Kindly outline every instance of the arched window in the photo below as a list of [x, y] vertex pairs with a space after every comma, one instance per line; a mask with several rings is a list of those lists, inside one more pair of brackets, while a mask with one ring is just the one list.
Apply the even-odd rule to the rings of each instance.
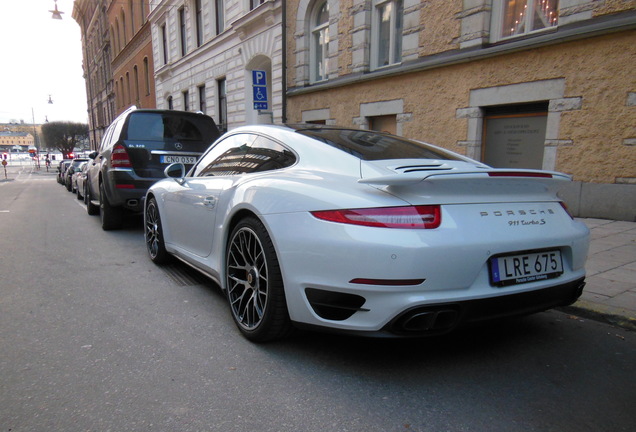
[[137, 65], [134, 65], [133, 70], [134, 87], [135, 91], [135, 100], [137, 105], [139, 105], [140, 100], [139, 83], [139, 78], [138, 69]]
[[310, 19], [310, 31], [311, 35], [310, 42], [310, 82], [316, 82], [328, 79], [329, 60], [328, 56], [329, 36], [329, 6], [327, 1], [318, 2], [312, 12]]
[[133, 0], [129, 0], [129, 10], [131, 25], [131, 36], [133, 36], [136, 32], [135, 12], [133, 2]]
[[150, 81], [149, 62], [148, 57], [144, 57], [143, 61], [144, 69], [145, 90], [145, 95], [148, 96], [150, 95]]
[[111, 26], [111, 31], [113, 42], [113, 48], [114, 56], [115, 56], [120, 52], [119, 35], [119, 22], [117, 18], [115, 21], [115, 26], [113, 29]]
[[122, 37], [121, 35], [122, 49], [126, 45], [128, 41], [126, 29], [126, 22], [125, 13], [123, 9], [121, 11], [121, 21]]

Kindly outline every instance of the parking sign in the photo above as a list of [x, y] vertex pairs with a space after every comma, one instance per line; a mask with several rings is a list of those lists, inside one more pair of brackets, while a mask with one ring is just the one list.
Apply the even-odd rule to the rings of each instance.
[[254, 109], [259, 110], [267, 110], [268, 106], [267, 83], [266, 72], [262, 70], [252, 70], [253, 86], [253, 97]]

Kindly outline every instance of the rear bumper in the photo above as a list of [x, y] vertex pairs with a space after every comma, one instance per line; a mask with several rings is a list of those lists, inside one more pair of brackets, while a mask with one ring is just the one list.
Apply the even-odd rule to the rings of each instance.
[[132, 169], [110, 169], [107, 174], [108, 179], [105, 183], [106, 191], [109, 201], [112, 206], [122, 207], [135, 212], [143, 210], [143, 203], [147, 190], [160, 178], [143, 178], [136, 175]]
[[509, 317], [526, 315], [547, 310], [556, 307], [569, 305], [575, 302], [581, 295], [585, 286], [584, 277], [572, 282], [548, 288], [527, 292], [503, 296], [430, 306], [422, 306], [413, 308], [404, 312], [391, 321], [382, 331], [398, 335], [411, 336], [445, 333], [463, 325]]
[[369, 337], [378, 337], [401, 338], [434, 336], [445, 334], [462, 327], [483, 322], [532, 314], [554, 308], [573, 304], [581, 295], [585, 286], [584, 277], [572, 282], [543, 289], [511, 295], [490, 298], [420, 306], [409, 309], [401, 313], [378, 331], [364, 331], [327, 327], [297, 322], [293, 323], [300, 328], [318, 331]]

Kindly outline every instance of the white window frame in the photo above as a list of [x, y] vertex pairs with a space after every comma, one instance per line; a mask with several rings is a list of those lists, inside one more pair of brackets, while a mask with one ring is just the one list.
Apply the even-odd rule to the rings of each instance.
[[[373, 0], [372, 9], [371, 40], [371, 69], [374, 70], [401, 64], [402, 60], [402, 43], [404, 23], [404, 9], [403, 0]], [[387, 64], [379, 64], [379, 46], [381, 34], [380, 33], [380, 17], [379, 9], [391, 3], [396, 4], [402, 3], [402, 8], [393, 7], [390, 13], [389, 36], [389, 51], [388, 55], [389, 61]], [[400, 38], [399, 52], [397, 52], [396, 46], [397, 38]], [[402, 23], [399, 29], [397, 27], [398, 20]], [[397, 14], [402, 13], [401, 17]]]
[[539, 33], [556, 29], [558, 26], [558, 13], [561, 4], [557, 3], [557, 16], [555, 17], [557, 20], [556, 24], [535, 30], [535, 29], [528, 30], [532, 24], [532, 19], [534, 15], [535, 0], [525, 0], [527, 6], [524, 18], [525, 31], [521, 33], [505, 36], [504, 35], [504, 18], [505, 2], [508, 0], [502, 0], [498, 1], [493, 1], [492, 8], [491, 31], [491, 42], [494, 42], [522, 37], [531, 34]]
[[[312, 83], [324, 81], [328, 79], [329, 69], [329, 19], [324, 23], [316, 26], [316, 20], [322, 6], [326, 4], [329, 12], [329, 5], [328, 1], [318, 1], [315, 5], [310, 14], [309, 19], [309, 31], [310, 35], [309, 39], [310, 65], [310, 82]], [[322, 52], [318, 52], [317, 38], [324, 33], [326, 37], [326, 42], [323, 46]], [[319, 66], [322, 61], [322, 76], [318, 75]]]

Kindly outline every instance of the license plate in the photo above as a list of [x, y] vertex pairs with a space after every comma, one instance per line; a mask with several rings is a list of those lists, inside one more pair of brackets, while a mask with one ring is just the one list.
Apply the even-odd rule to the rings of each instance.
[[194, 156], [190, 156], [168, 155], [163, 155], [161, 156], [160, 157], [160, 162], [169, 164], [174, 163], [193, 164], [196, 162], [197, 158]]
[[493, 285], [502, 286], [527, 283], [537, 281], [544, 280], [556, 277], [563, 273], [563, 268], [561, 252], [556, 250], [496, 257], [490, 259], [490, 266], [491, 280]]

